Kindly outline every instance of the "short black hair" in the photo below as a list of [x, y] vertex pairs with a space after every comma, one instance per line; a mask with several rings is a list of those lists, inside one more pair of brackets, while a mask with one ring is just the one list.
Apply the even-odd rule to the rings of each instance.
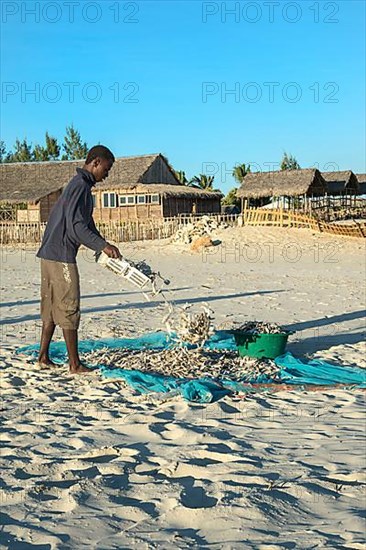
[[89, 164], [94, 160], [97, 158], [108, 160], [114, 163], [115, 159], [115, 158], [112, 152], [106, 147], [102, 145], [96, 145], [91, 148], [88, 153], [87, 156], [85, 163]]

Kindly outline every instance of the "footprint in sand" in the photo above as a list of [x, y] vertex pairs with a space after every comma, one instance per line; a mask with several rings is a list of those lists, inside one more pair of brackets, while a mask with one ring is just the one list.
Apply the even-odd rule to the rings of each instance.
[[59, 482], [60, 481], [51, 482], [47, 482], [47, 484], [39, 484], [29, 490], [28, 497], [31, 498], [38, 503], [42, 503], [42, 507], [49, 507], [52, 509], [52, 513], [71, 513], [78, 505], [75, 499], [72, 495], [73, 488], [78, 487], [79, 481], [75, 479], [71, 481]]
[[25, 480], [37, 477], [40, 477], [41, 474], [40, 473], [36, 474], [28, 473], [25, 469], [21, 468], [16, 468], [14, 475], [15, 480], [16, 479]]
[[208, 508], [213, 507], [217, 504], [218, 500], [215, 498], [207, 495], [202, 487], [198, 486], [197, 487], [193, 486], [194, 487], [187, 487], [182, 491], [180, 496], [181, 504], [187, 508], [191, 508], [195, 509], [200, 508]]
[[[25, 386], [26, 384], [26, 382], [21, 378], [17, 376], [11, 376], [9, 380], [7, 381], [9, 386], [16, 387]], [[10, 366], [9, 364], [8, 366]]]
[[110, 461], [114, 459], [119, 456], [119, 449], [112, 447], [106, 447], [101, 449], [96, 449], [88, 452], [83, 455], [78, 456], [74, 458], [80, 461], [86, 462], [99, 463], [105, 463]]
[[74, 437], [68, 439], [68, 444], [70, 449], [71, 448], [80, 449], [85, 446], [87, 442], [82, 438]]
[[52, 503], [52, 511], [60, 513], [70, 513], [78, 507], [78, 505], [76, 501], [73, 497], [69, 490], [66, 490], [61, 493], [58, 493], [58, 497], [56, 501]]
[[70, 464], [70, 470], [75, 477], [81, 479], [93, 479], [101, 475], [101, 473], [99, 469], [95, 466], [89, 467], [84, 468], [78, 464], [75, 460], [70, 462], [75, 462], [75, 465]]
[[296, 548], [297, 547], [295, 542], [285, 542], [287, 543], [271, 544], [260, 544], [257, 546], [258, 550], [291, 550]]
[[240, 460], [247, 457], [242, 456], [238, 453], [230, 453], [226, 452], [224, 453], [206, 450], [195, 449], [192, 453], [186, 454], [187, 458], [191, 457], [190, 460], [191, 463], [197, 462], [199, 460], [203, 461], [207, 461], [207, 464], [234, 462], [242, 461]]
[[150, 426], [151, 431], [158, 432], [163, 439], [175, 441], [176, 440], [183, 440], [187, 443], [195, 443], [197, 439], [197, 434], [186, 429], [180, 427], [176, 424], [156, 423]]

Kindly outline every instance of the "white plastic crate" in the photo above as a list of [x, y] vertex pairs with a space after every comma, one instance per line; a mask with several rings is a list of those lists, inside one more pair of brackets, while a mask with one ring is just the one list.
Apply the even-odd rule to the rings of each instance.
[[127, 261], [124, 259], [119, 259], [109, 258], [103, 251], [96, 260], [102, 266], [107, 268], [111, 270], [116, 274], [123, 277], [142, 290], [148, 284], [152, 283], [151, 279], [143, 273], [134, 267]]

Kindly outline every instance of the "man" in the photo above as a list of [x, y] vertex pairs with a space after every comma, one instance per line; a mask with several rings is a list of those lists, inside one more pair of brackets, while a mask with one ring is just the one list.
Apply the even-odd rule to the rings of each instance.
[[78, 374], [91, 371], [82, 365], [78, 352], [78, 331], [80, 320], [80, 292], [79, 277], [76, 261], [76, 255], [81, 244], [97, 252], [104, 251], [109, 257], [116, 258], [122, 257], [118, 248], [106, 242], [98, 231], [92, 218], [93, 204], [91, 189], [94, 185], [107, 177], [115, 159], [111, 151], [106, 147], [99, 145], [90, 149], [83, 167], [76, 169], [77, 173], [66, 187], [51, 212], [46, 228], [42, 243], [37, 255], [41, 260], [41, 304], [42, 330], [40, 350], [38, 360], [41, 365], [55, 366], [49, 356], [49, 348], [56, 325], [62, 328], [68, 353], [70, 373]]

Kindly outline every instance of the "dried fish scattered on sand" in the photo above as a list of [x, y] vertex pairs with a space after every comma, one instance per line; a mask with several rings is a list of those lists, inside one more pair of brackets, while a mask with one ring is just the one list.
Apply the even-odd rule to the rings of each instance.
[[249, 321], [239, 326], [235, 326], [235, 330], [239, 330], [245, 332], [253, 334], [276, 334], [288, 332], [284, 328], [277, 324], [273, 323], [264, 322], [258, 321]]
[[90, 364], [98, 364], [130, 370], [136, 370], [187, 379], [206, 377], [217, 379], [229, 379], [235, 381], [252, 382], [265, 375], [269, 378], [279, 380], [280, 369], [273, 360], [265, 359], [260, 360], [248, 357], [241, 357], [234, 351], [213, 350], [198, 348], [190, 349], [182, 347], [175, 347], [159, 351], [155, 350], [105, 349], [97, 350], [83, 357]]

